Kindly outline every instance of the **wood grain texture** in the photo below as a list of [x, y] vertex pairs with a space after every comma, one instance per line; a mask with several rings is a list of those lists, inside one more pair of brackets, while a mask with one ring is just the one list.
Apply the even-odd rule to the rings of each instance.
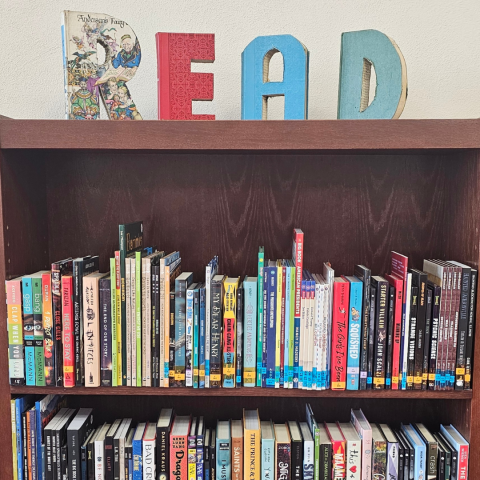
[[480, 148], [480, 120], [359, 120], [229, 121], [154, 121], [130, 122], [80, 122], [64, 120], [1, 120], [0, 121], [0, 149], [62, 149], [117, 150], [197, 151], [298, 151], [309, 152], [323, 150], [349, 151], [354, 150], [420, 150], [467, 149]]

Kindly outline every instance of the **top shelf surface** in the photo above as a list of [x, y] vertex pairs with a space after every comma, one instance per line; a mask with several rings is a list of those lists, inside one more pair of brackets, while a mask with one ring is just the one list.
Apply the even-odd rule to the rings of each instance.
[[180, 152], [201, 151], [209, 152], [222, 151], [262, 151], [295, 152], [336, 151], [347, 153], [357, 151], [384, 151], [389, 150], [402, 151], [409, 150], [428, 151], [480, 149], [480, 120], [339, 120], [275, 121], [150, 121], [129, 122], [54, 120], [22, 120], [0, 119], [0, 149], [48, 149], [172, 151]]

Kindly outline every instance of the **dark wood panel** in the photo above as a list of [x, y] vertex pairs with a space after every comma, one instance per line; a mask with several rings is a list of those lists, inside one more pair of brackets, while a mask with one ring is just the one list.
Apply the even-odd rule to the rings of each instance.
[[92, 122], [76, 122], [64, 120], [2, 120], [0, 122], [0, 148], [5, 149], [31, 148], [40, 149], [53, 149], [128, 150], [143, 149], [147, 150], [208, 151], [218, 150], [241, 151], [249, 150], [298, 151], [332, 150], [347, 151], [352, 150], [465, 149], [480, 148], [480, 120], [359, 120], [259, 121], [163, 121], [117, 122], [100, 121]]
[[107, 260], [118, 244], [118, 223], [144, 219], [146, 243], [169, 251], [180, 249], [183, 269], [194, 271], [198, 280], [203, 277], [204, 266], [215, 253], [220, 256], [221, 271], [231, 275], [255, 274], [258, 245], [265, 245], [266, 258], [291, 258], [292, 227], [301, 227], [305, 233], [305, 266], [315, 272], [321, 271], [322, 263], [328, 260], [340, 274], [352, 274], [355, 262], [370, 265], [375, 274], [383, 274], [389, 266], [389, 250], [398, 250], [409, 256], [414, 265], [420, 266], [424, 256], [442, 256], [443, 252], [446, 165], [450, 160], [449, 156], [413, 155], [320, 156], [314, 155], [179, 155], [160, 154], [142, 155], [70, 152], [50, 155], [47, 165], [48, 193], [49, 255], [51, 261], [70, 256], [100, 253], [102, 270], [107, 268]]
[[164, 388], [108, 387], [91, 388], [81, 387], [68, 388], [48, 387], [17, 387], [11, 386], [10, 390], [12, 394], [52, 394], [75, 395], [110, 396], [120, 397], [125, 396], [156, 396], [160, 397], [171, 396], [180, 397], [184, 396], [191, 397], [237, 397], [296, 398], [371, 398], [410, 399], [429, 400], [433, 399], [454, 400], [468, 399], [472, 398], [472, 391], [413, 391], [383, 390], [373, 391], [369, 390], [359, 391], [334, 391], [330, 390], [318, 391], [310, 391], [294, 389], [244, 388], [227, 389], [223, 388], [219, 389]]

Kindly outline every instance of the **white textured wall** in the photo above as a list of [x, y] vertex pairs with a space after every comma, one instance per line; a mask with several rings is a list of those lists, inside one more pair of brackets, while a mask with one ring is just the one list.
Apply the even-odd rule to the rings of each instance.
[[465, 118], [480, 117], [480, 0], [256, 0], [138, 0], [134, 1], [92, 0], [0, 0], [0, 30], [3, 39], [0, 51], [2, 70], [0, 86], [0, 114], [16, 118], [39, 118], [62, 119], [64, 114], [62, 59], [60, 27], [61, 11], [65, 9], [108, 14], [127, 21], [138, 35], [142, 49], [142, 63], [135, 78], [128, 84], [134, 100], [145, 119], [157, 119], [156, 63], [155, 32], [216, 33], [216, 60], [214, 64], [196, 65], [195, 70], [214, 72], [215, 95], [214, 102], [195, 106], [194, 113], [215, 113], [217, 119], [240, 119], [241, 52], [255, 36], [290, 33], [306, 45], [310, 52], [309, 119], [335, 119], [336, 112], [341, 32], [366, 29], [378, 29], [395, 40], [404, 54], [408, 71], [409, 95], [402, 118]]

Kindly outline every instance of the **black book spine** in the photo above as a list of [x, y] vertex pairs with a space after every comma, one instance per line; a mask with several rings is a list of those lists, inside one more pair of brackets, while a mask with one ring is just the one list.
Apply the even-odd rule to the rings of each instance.
[[460, 301], [457, 344], [456, 366], [455, 385], [455, 390], [464, 390], [466, 361], [466, 345], [468, 325], [469, 305], [471, 286], [471, 273], [470, 268], [461, 268], [460, 289]]
[[320, 480], [330, 480], [332, 477], [332, 471], [331, 467], [332, 463], [332, 444], [320, 444]]
[[367, 389], [372, 389], [373, 385], [374, 354], [375, 338], [375, 323], [376, 301], [376, 293], [377, 295], [376, 287], [370, 285], [370, 311], [369, 316], [368, 339], [368, 352], [367, 375]]
[[473, 348], [473, 342], [475, 318], [476, 301], [477, 283], [477, 270], [472, 269], [471, 272], [470, 293], [469, 302], [469, 311], [467, 327], [466, 352], [465, 381], [465, 389], [471, 389], [472, 362]]
[[394, 333], [394, 315], [395, 293], [395, 287], [390, 284], [388, 292], [388, 329], [387, 344], [386, 367], [386, 372], [385, 389], [392, 389], [392, 370]]
[[428, 387], [429, 390], [434, 390], [437, 379], [437, 374], [440, 374], [438, 359], [438, 343], [440, 331], [440, 303], [441, 287], [432, 283], [427, 287], [432, 290], [432, 310], [431, 333], [429, 364]]
[[385, 389], [385, 368], [387, 333], [388, 309], [388, 293], [389, 285], [387, 281], [383, 280], [377, 280], [372, 277], [372, 289], [375, 285], [377, 289], [375, 325], [376, 329], [375, 345], [374, 364], [373, 387], [375, 389]]
[[219, 388], [221, 385], [221, 348], [222, 326], [222, 316], [223, 312], [222, 308], [223, 292], [223, 282], [216, 281], [212, 281], [211, 288], [211, 301], [212, 305], [211, 314], [211, 335], [210, 372], [210, 388]]
[[401, 440], [397, 438], [398, 440], [398, 477], [397, 475], [398, 480], [403, 480], [404, 472], [404, 449], [403, 444]]
[[159, 387], [160, 377], [160, 292], [160, 265], [152, 265], [151, 270], [151, 311], [152, 327], [151, 331], [152, 337], [151, 345], [152, 353], [151, 367], [152, 369], [152, 387]]
[[112, 386], [112, 336], [111, 313], [111, 284], [110, 277], [99, 279], [100, 328], [101, 336], [101, 386], [109, 387]]
[[445, 451], [440, 446], [438, 449], [438, 467], [437, 476], [438, 480], [446, 480], [445, 473], [446, 475], [445, 462]]
[[62, 464], [62, 450], [65, 430], [62, 428], [57, 428], [55, 433], [56, 439], [56, 480], [62, 480], [62, 473], [63, 469]]
[[157, 480], [167, 480], [169, 476], [169, 445], [170, 441], [169, 434], [170, 427], [161, 427], [157, 428], [156, 447], [156, 474]]
[[59, 477], [63, 480], [69, 480], [72, 478], [69, 474], [68, 465], [68, 448], [66, 444], [64, 444], [61, 448], [61, 477]]
[[82, 354], [82, 350], [81, 346], [82, 342], [80, 323], [81, 322], [82, 300], [82, 288], [83, 268], [83, 261], [77, 260], [73, 262], [73, 300], [74, 320], [73, 324], [74, 326], [74, 347], [75, 369], [75, 385], [83, 385], [82, 381], [83, 379], [82, 373], [83, 369]]
[[[292, 439], [291, 446], [292, 450], [291, 454], [291, 458], [292, 466], [291, 465], [292, 480], [303, 480], [303, 441], [293, 441]], [[322, 472], [320, 478], [323, 480], [323, 478], [331, 478], [329, 477], [322, 477]], [[321, 465], [321, 472], [323, 467]], [[329, 469], [329, 470], [331, 474], [331, 469]]]
[[54, 381], [56, 386], [63, 386], [63, 355], [62, 332], [61, 280], [61, 273], [58, 265], [53, 264], [52, 267], [51, 283], [52, 303], [52, 311], [54, 330], [53, 340], [54, 342], [53, 348], [54, 352]]
[[415, 369], [415, 351], [416, 333], [417, 311], [418, 287], [412, 286], [411, 293], [410, 321], [410, 330], [408, 333], [408, 351], [407, 374], [407, 389], [413, 389]]
[[[213, 442], [210, 447], [210, 480], [215, 480], [217, 479], [216, 470], [216, 451], [215, 442]], [[213, 437], [214, 441], [216, 440], [215, 436], [214, 438]]]
[[88, 443], [87, 450], [87, 479], [90, 480], [95, 480], [94, 476], [95, 472], [95, 468], [94, 449], [94, 442], [93, 440]]
[[81, 480], [87, 480], [87, 447], [85, 444], [81, 446]]
[[44, 434], [44, 459], [45, 469], [44, 467], [45, 473], [45, 480], [53, 480], [52, 459], [53, 461], [52, 454], [53, 456], [52, 443], [52, 433], [51, 429], [45, 427]]
[[105, 468], [105, 480], [114, 480], [114, 463], [113, 440], [113, 435], [109, 435], [105, 437], [104, 444]]
[[[237, 314], [236, 323], [236, 386], [242, 386], [243, 372], [243, 358], [242, 354], [243, 350], [243, 327], [244, 297], [244, 293], [243, 282], [237, 290], [237, 309], [236, 316]], [[283, 380], [283, 372], [281, 372], [280, 382], [284, 381]]]
[[418, 287], [416, 317], [415, 341], [414, 380], [413, 385], [414, 389], [419, 390], [423, 389], [422, 388], [424, 357], [425, 328], [426, 318], [426, 293], [427, 275], [423, 272], [415, 270], [411, 270], [412, 274], [412, 287]]
[[[210, 480], [211, 461], [210, 456], [210, 447], [207, 443], [204, 447], [204, 480]], [[167, 477], [157, 477], [157, 480], [167, 480]], [[206, 436], [209, 440], [209, 434], [208, 437]]]
[[81, 447], [80, 442], [79, 430], [67, 430], [67, 437], [68, 459], [68, 469], [71, 480], [78, 480], [81, 478], [81, 474], [80, 459], [81, 455], [80, 450]]
[[425, 327], [424, 352], [423, 359], [422, 390], [427, 390], [429, 383], [430, 350], [431, 346], [432, 328], [433, 295], [433, 291], [427, 284], [426, 297], [426, 304]]
[[359, 386], [360, 390], [365, 390], [367, 387], [368, 353], [369, 320], [370, 316], [370, 270], [360, 266], [356, 266], [353, 274], [363, 282], [363, 309], [361, 329], [360, 365], [360, 375]]
[[120, 443], [119, 438], [115, 438], [117, 439], [113, 439], [113, 476], [114, 480], [120, 480]]
[[169, 386], [173, 387], [174, 383], [175, 367], [175, 292], [173, 289], [170, 293], [169, 302], [170, 300], [170, 316], [169, 323], [170, 321], [169, 344]]
[[[131, 463], [133, 455], [133, 450], [132, 445], [130, 445], [125, 447], [125, 479], [129, 479], [133, 477], [133, 468], [130, 472]], [[167, 480], [167, 477], [165, 477], [161, 480]]]
[[57, 451], [56, 447], [57, 445], [56, 432], [55, 428], [53, 428], [51, 434], [52, 456], [52, 465], [51, 476], [52, 480], [56, 480], [57, 476], [56, 466], [57, 464]]

